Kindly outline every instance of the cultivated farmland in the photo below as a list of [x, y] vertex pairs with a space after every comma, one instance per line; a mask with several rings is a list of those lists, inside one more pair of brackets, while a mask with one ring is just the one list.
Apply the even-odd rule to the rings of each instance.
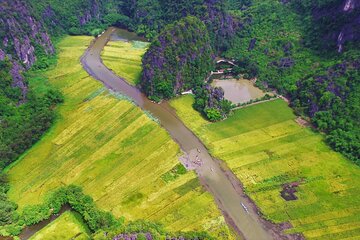
[[104, 63], [108, 68], [112, 70], [118, 75], [126, 79], [130, 84], [135, 85], [139, 82], [141, 75], [141, 59], [146, 50], [148, 43], [136, 41], [127, 42], [121, 41], [110, 41], [105, 47], [103, 52], [101, 56]]
[[90, 239], [90, 232], [86, 225], [83, 222], [80, 215], [71, 211], [67, 211], [54, 221], [42, 229], [30, 238], [30, 240], [41, 240], [45, 239], [60, 240], [72, 240], [70, 239], [85, 240]]
[[[216, 123], [210, 123], [205, 120], [190, 107], [194, 100], [192, 96], [186, 96], [173, 100], [171, 103], [181, 118], [206, 144], [214, 156], [225, 161], [245, 186], [246, 191], [260, 208], [262, 213], [268, 218], [277, 223], [290, 221], [294, 228], [287, 231], [292, 233], [297, 232], [303, 233], [307, 239], [356, 239], [360, 232], [360, 169], [341, 155], [329, 149], [323, 141], [323, 136], [299, 125], [295, 121], [295, 116], [283, 100], [277, 100], [256, 105], [237, 110], [233, 115], [224, 121]], [[287, 201], [279, 194], [283, 189], [283, 185], [288, 183], [295, 186], [297, 200]]]
[[197, 179], [195, 173], [183, 171], [177, 158], [181, 155], [179, 148], [172, 140], [166, 131], [161, 128], [137, 107], [117, 94], [109, 92], [98, 82], [88, 76], [79, 63], [79, 58], [91, 40], [89, 37], [67, 37], [59, 43], [59, 58], [57, 67], [43, 74], [49, 77], [50, 83], [64, 93], [65, 103], [59, 107], [57, 121], [49, 132], [15, 164], [8, 169], [11, 186], [9, 198], [19, 204], [20, 212], [25, 205], [41, 203], [48, 192], [60, 186], [71, 184], [82, 186], [84, 192], [92, 197], [100, 208], [111, 212], [118, 217], [124, 216], [127, 220], [144, 219], [162, 222], [166, 229], [172, 231], [207, 230], [214, 235], [224, 239], [233, 238], [210, 194], [204, 191]]

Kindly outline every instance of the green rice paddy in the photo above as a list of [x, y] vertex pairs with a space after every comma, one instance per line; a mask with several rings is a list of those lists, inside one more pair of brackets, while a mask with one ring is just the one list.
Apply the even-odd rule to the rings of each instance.
[[86, 240], [90, 239], [90, 231], [87, 227], [83, 222], [80, 215], [78, 213], [67, 211], [58, 218], [39, 231], [28, 240], [42, 240], [46, 239], [57, 240]]
[[[192, 96], [185, 96], [171, 101], [171, 105], [176, 109], [179, 116], [205, 143], [212, 155], [224, 161], [242, 182], [248, 195], [253, 199], [265, 217], [277, 223], [290, 222], [294, 228], [286, 231], [290, 233], [303, 233], [307, 239], [358, 239], [360, 232], [360, 169], [341, 155], [331, 150], [325, 143], [322, 135], [314, 132], [309, 128], [302, 127], [295, 122], [296, 116], [283, 100], [277, 100], [243, 108], [235, 111], [232, 116], [222, 122], [214, 123], [208, 122], [192, 109], [191, 106], [194, 100]], [[280, 193], [284, 183], [300, 183], [295, 194], [299, 199], [292, 201], [287, 201], [281, 197]]]
[[90, 42], [91, 37], [67, 37], [59, 43], [59, 58], [57, 67], [43, 74], [49, 78], [49, 83], [63, 92], [66, 101], [58, 109], [58, 119], [49, 132], [13, 165], [8, 170], [11, 187], [9, 193], [10, 199], [18, 204], [20, 212], [26, 205], [41, 203], [48, 192], [64, 185], [74, 184], [81, 186], [86, 194], [91, 196], [100, 208], [111, 212], [117, 217], [123, 216], [128, 220], [145, 219], [162, 223], [168, 231], [187, 231], [192, 230], [207, 231], [221, 239], [232, 239], [233, 235], [227, 226], [211, 195], [201, 187], [194, 172], [178, 172], [177, 176], [171, 177], [179, 163], [178, 158], [181, 154], [179, 147], [171, 138], [166, 131], [153, 121], [139, 108], [104, 89], [101, 83], [91, 78], [82, 68], [79, 62], [80, 57]]
[[106, 66], [110, 69], [114, 71], [117, 75], [122, 77], [126, 79], [130, 84], [135, 85], [139, 82], [141, 75], [141, 62], [142, 56], [145, 52], [149, 43], [144, 42], [134, 41], [130, 42], [116, 41], [110, 41], [105, 47], [101, 55], [103, 61]]

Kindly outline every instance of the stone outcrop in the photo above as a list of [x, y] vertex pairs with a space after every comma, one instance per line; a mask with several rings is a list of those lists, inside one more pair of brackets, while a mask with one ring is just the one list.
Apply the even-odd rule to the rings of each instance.
[[234, 19], [226, 10], [225, 1], [221, 0], [183, 0], [173, 1], [151, 0], [145, 2], [137, 0], [132, 0], [130, 6], [130, 17], [135, 21], [135, 25], [141, 25], [143, 29], [145, 24], [148, 28], [159, 32], [165, 25], [173, 22], [190, 15], [198, 17], [206, 26], [209, 32], [213, 45], [218, 50], [223, 50], [227, 48], [227, 44], [229, 40], [242, 25]]
[[329, 41], [333, 44], [335, 43], [337, 47], [338, 52], [342, 52], [344, 49], [344, 44], [347, 42], [356, 41], [360, 41], [360, 31], [358, 30], [360, 27], [360, 0], [344, 0], [339, 3], [336, 3], [340, 1], [332, 3], [330, 2], [327, 6], [319, 8], [314, 8], [313, 13], [313, 17], [315, 22], [326, 22], [324, 23], [334, 22], [338, 23], [330, 29], [326, 29], [328, 30], [323, 37], [324, 38], [324, 42]]
[[14, 87], [21, 87], [24, 102], [26, 98], [27, 86], [21, 73], [32, 67], [36, 61], [38, 52], [47, 55], [55, 54], [55, 50], [50, 38], [50, 34], [56, 35], [67, 32], [72, 25], [72, 18], [77, 18], [76, 26], [80, 27], [95, 19], [99, 20], [102, 16], [104, 9], [103, 5], [105, 1], [101, 2], [97, 0], [78, 1], [73, 3], [83, 7], [75, 8], [66, 3], [62, 4], [51, 4], [51, 1], [41, 0], [41, 4], [35, 5], [31, 1], [19, 0], [0, 0], [0, 60], [9, 59], [12, 63], [12, 68], [11, 72], [13, 79], [13, 83]]
[[197, 17], [186, 17], [179, 21], [167, 26], [160, 34], [156, 40], [152, 43], [143, 58], [143, 69], [142, 78], [140, 83], [143, 90], [149, 97], [154, 97], [153, 100], [157, 100], [170, 98], [182, 92], [193, 88], [202, 83], [210, 71], [214, 67], [213, 52], [206, 27]]
[[27, 88], [21, 73], [25, 70], [28, 69], [35, 63], [36, 59], [35, 49], [40, 48], [47, 54], [54, 54], [54, 48], [49, 36], [46, 31], [42, 22], [38, 21], [32, 16], [31, 9], [25, 1], [15, 0], [4, 0], [0, 2], [0, 51], [0, 59], [5, 59], [6, 57], [11, 61], [13, 66], [11, 72], [13, 79], [13, 85], [21, 88], [24, 100], [26, 96]]

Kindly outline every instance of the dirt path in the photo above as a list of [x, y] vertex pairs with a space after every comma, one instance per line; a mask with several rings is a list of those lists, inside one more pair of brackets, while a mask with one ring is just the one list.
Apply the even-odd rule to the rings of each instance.
[[235, 110], [244, 108], [255, 105], [267, 102], [273, 101], [279, 99], [279, 97], [275, 97], [277, 98], [273, 98], [269, 99], [256, 102], [247, 104], [245, 105], [233, 108], [232, 110]]

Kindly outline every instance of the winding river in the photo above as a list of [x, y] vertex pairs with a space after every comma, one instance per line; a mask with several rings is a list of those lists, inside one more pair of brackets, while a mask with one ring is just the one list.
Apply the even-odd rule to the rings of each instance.
[[160, 104], [154, 103], [147, 99], [137, 88], [130, 85], [122, 78], [118, 76], [110, 70], [103, 64], [100, 56], [101, 52], [111, 37], [118, 30], [115, 28], [109, 28], [106, 32], [94, 40], [82, 57], [81, 61], [84, 68], [91, 76], [100, 81], [108, 88], [128, 96], [142, 109], [148, 111], [159, 120], [162, 126], [168, 131], [171, 136], [180, 146], [183, 151], [190, 156], [198, 155], [204, 163], [196, 169], [197, 174], [204, 187], [212, 194], [225, 217], [227, 221], [241, 237], [251, 240], [258, 240], [279, 238], [275, 232], [259, 215], [256, 208], [242, 191], [241, 184], [226, 166], [222, 166], [221, 162], [211, 157], [204, 145], [183, 123], [177, 116], [175, 111], [169, 105], [165, 100]]

